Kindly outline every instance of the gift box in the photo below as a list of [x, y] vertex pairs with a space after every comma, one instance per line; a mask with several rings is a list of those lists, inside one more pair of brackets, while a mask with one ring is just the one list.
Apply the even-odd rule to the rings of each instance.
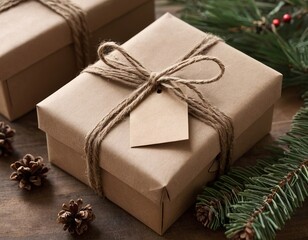
[[[14, 120], [34, 108], [36, 104], [69, 81], [78, 75], [79, 70], [76, 66], [76, 61], [74, 53], [73, 41], [70, 29], [65, 19], [51, 10], [40, 2], [37, 1], [27, 0], [0, 13], [0, 21], [1, 25], [0, 38], [1, 43], [0, 48], [0, 113], [10, 120]], [[134, 0], [130, 1], [122, 0], [94, 0], [88, 1], [72, 0], [71, 2], [75, 4], [82, 9], [86, 16], [86, 21], [90, 35], [89, 46], [90, 44], [90, 60], [94, 61], [96, 58], [96, 50], [100, 42], [105, 39], [115, 39], [116, 41], [123, 42], [129, 39], [142, 29], [154, 21], [154, 0]], [[7, 4], [13, 4], [17, 1], [7, 1]], [[0, 6], [6, 4], [5, 0]]]
[[[214, 167], [215, 158], [220, 154], [220, 145], [217, 131], [193, 117], [189, 115], [189, 139], [185, 140], [137, 147], [130, 147], [130, 116], [123, 120], [107, 135], [100, 147], [103, 154], [99, 162], [105, 196], [141, 221], [159, 234], [163, 234], [171, 225], [194, 201], [202, 186], [217, 177]], [[37, 105], [39, 128], [46, 132], [49, 157], [51, 162], [88, 185], [84, 147], [87, 134], [116, 106], [134, 90], [122, 84], [107, 80], [87, 72], [83, 72], [79, 76]], [[282, 75], [221, 41], [208, 50], [206, 56], [214, 56], [224, 64], [226, 70], [220, 80], [197, 88], [210, 103], [231, 118], [234, 129], [233, 161], [239, 157], [270, 131], [274, 103], [280, 97]], [[208, 35], [196, 29], [169, 14], [166, 14], [121, 46], [149, 70], [159, 72], [175, 63], [193, 49], [193, 48]], [[181, 74], [188, 74], [194, 79], [207, 78], [217, 72], [217, 66], [206, 61], [182, 70]], [[104, 69], [106, 67], [102, 61], [97, 61], [94, 66]], [[119, 59], [118, 53], [113, 58]], [[161, 106], [162, 110], [167, 106]]]

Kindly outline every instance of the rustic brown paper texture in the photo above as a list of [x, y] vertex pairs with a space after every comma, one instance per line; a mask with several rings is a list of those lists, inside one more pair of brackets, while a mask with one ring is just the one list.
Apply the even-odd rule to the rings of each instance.
[[[182, 141], [138, 148], [131, 148], [129, 138], [129, 119], [124, 120], [115, 127], [108, 135], [101, 146], [101, 158], [100, 166], [156, 203], [160, 201], [160, 192], [163, 187], [168, 186], [168, 193], [171, 199], [175, 198], [181, 191], [194, 177], [199, 172], [216, 157], [220, 150], [218, 136], [215, 130], [190, 116], [189, 121], [190, 141]], [[226, 67], [225, 73], [220, 81], [198, 88], [209, 101], [232, 119], [236, 139], [271, 106], [280, 97], [282, 75], [222, 42], [211, 49], [207, 54], [219, 58]], [[61, 142], [83, 155], [86, 134], [93, 129], [97, 123], [130, 94], [132, 89], [119, 84], [104, 80], [97, 76], [83, 72], [75, 79], [39, 104], [38, 111], [40, 128]], [[159, 71], [173, 64], [180, 59], [204, 38], [204, 33], [170, 15], [165, 15], [123, 45], [129, 53], [141, 62], [145, 67], [154, 71]], [[216, 68], [208, 71], [218, 72]], [[100, 60], [96, 65], [103, 65]], [[205, 63], [204, 68], [208, 67]]]
[[[129, 118], [125, 119], [110, 132], [101, 145], [101, 156], [100, 166], [103, 170], [123, 184], [123, 188], [130, 189], [135, 193], [136, 198], [141, 196], [156, 207], [164, 203], [164, 212], [172, 214], [167, 222], [171, 223], [190, 201], [192, 192], [188, 191], [198, 176], [202, 176], [206, 169], [220, 152], [218, 135], [215, 130], [189, 115], [189, 140], [135, 148], [130, 148]], [[242, 149], [236, 153], [241, 154], [258, 141], [270, 129], [271, 109], [276, 100], [280, 97], [282, 76], [277, 72], [222, 42], [209, 50], [207, 55], [214, 56], [222, 61], [226, 68], [223, 77], [217, 82], [204, 86], [198, 87], [207, 100], [231, 118], [234, 126], [235, 142], [234, 149]], [[87, 133], [93, 129], [99, 121], [128, 96], [134, 90], [120, 84], [105, 80], [88, 73], [82, 73], [68, 84], [42, 102], [37, 106], [39, 122], [39, 127], [67, 148], [82, 156]], [[122, 46], [148, 69], [158, 72], [175, 63], [203, 40], [205, 34], [169, 14], [167, 14], [138, 34]], [[201, 67], [197, 65], [191, 68], [204, 69], [209, 76], [217, 74], [217, 66], [205, 62]], [[135, 215], [141, 211], [145, 212], [147, 209], [135, 209], [128, 206], [130, 212]], [[256, 121], [269, 111], [266, 120]], [[186, 69], [183, 73], [188, 73], [193, 70]], [[104, 66], [100, 60], [96, 65]], [[204, 183], [210, 178], [206, 174]], [[138, 207], [142, 208], [142, 200], [139, 205], [135, 203]], [[176, 200], [176, 209], [172, 209]], [[244, 141], [241, 136], [246, 136]]]
[[[76, 76], [75, 56], [71, 42], [70, 31], [63, 18], [59, 16], [40, 4], [34, 1], [27, 1], [17, 6], [0, 14], [0, 23], [2, 27], [0, 33], [0, 67], [0, 113], [10, 120], [14, 120], [34, 108], [36, 104], [45, 98], [72, 79]], [[150, 0], [141, 0], [133, 1], [127, 5], [127, 1], [119, 0], [108, 1], [104, 0], [82, 1], [79, 0], [77, 4], [82, 4], [82, 8], [87, 12], [87, 19], [89, 22], [91, 33], [90, 43], [91, 47], [91, 58], [93, 62], [97, 57], [96, 51], [99, 42], [105, 39], [114, 39], [122, 43], [149, 24], [154, 20], [154, 3]], [[26, 91], [28, 98], [23, 98]], [[119, 2], [124, 2], [119, 8]], [[58, 41], [52, 41], [56, 37]], [[29, 14], [35, 11], [36, 14]], [[111, 8], [116, 8], [114, 12]], [[30, 25], [32, 29], [28, 29]]]
[[[0, 81], [4, 80], [21, 71], [27, 68], [36, 62], [46, 57], [64, 47], [72, 43], [72, 37], [68, 26], [63, 17], [53, 12], [42, 4], [36, 1], [26, 1], [17, 6], [5, 11], [0, 14], [0, 24], [1, 28], [0, 35]], [[90, 32], [93, 32], [117, 18], [149, 1], [150, 0], [132, 0], [128, 1], [124, 0], [93, 0], [89, 1], [79, 0], [70, 0], [86, 12], [86, 20], [88, 24]]]
[[188, 140], [189, 136], [188, 121], [188, 106], [186, 102], [182, 101], [165, 88], [159, 92], [154, 92], [148, 97], [135, 109], [130, 113], [130, 143], [131, 147], [150, 145], [184, 140]]
[[[155, 203], [150, 200], [134, 189], [129, 186], [124, 182], [102, 169], [103, 177], [104, 190], [107, 198], [127, 211], [135, 217], [158, 233], [163, 234], [173, 223], [195, 200], [196, 195], [200, 192], [202, 187], [206, 182], [210, 181], [215, 177], [215, 173], [209, 173], [209, 166], [207, 166], [195, 177], [193, 181], [189, 183], [175, 199], [171, 201], [166, 194], [161, 194], [161, 203]], [[49, 158], [51, 162], [75, 177], [86, 184], [88, 184], [86, 173], [86, 162], [82, 155], [74, 150], [59, 142], [52, 137], [47, 135], [47, 141]], [[233, 154], [235, 159], [240, 156], [255, 143], [252, 139], [256, 141], [270, 131], [272, 119], [273, 107], [271, 107], [237, 139]]]

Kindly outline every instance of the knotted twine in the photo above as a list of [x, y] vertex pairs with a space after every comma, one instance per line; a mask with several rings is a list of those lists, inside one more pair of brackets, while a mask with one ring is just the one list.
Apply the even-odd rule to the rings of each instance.
[[[223, 174], [229, 166], [234, 136], [233, 126], [230, 118], [209, 103], [198, 90], [194, 85], [199, 84], [209, 84], [218, 81], [224, 74], [225, 68], [222, 62], [217, 58], [203, 55], [207, 50], [222, 40], [212, 34], [207, 34], [203, 41], [199, 44], [180, 61], [173, 65], [159, 72], [152, 72], [143, 67], [141, 63], [131, 56], [125, 49], [113, 42], [106, 42], [101, 44], [98, 50], [98, 56], [108, 67], [102, 67], [90, 66], [84, 70], [84, 72], [91, 73], [99, 76], [106, 80], [119, 82], [136, 89], [132, 93], [103, 118], [86, 137], [85, 149], [87, 165], [87, 173], [90, 186], [100, 195], [103, 195], [102, 171], [99, 165], [101, 150], [100, 146], [105, 138], [112, 129], [126, 117], [130, 114], [130, 112], [142, 102], [150, 93], [154, 92], [158, 85], [165, 87], [171, 90], [179, 99], [188, 103], [188, 109], [190, 114], [202, 122], [214, 128], [218, 133], [221, 152], [218, 157], [218, 175]], [[210, 79], [186, 79], [171, 75], [186, 67], [202, 61], [213, 61], [220, 67], [220, 73], [216, 76]], [[198, 98], [196, 99], [186, 96], [183, 92], [180, 87], [185, 87], [192, 90]], [[117, 51], [124, 57], [125, 61], [122, 61], [107, 55], [112, 51]]]
[[[80, 70], [87, 66], [89, 63], [89, 32], [86, 20], [84, 11], [69, 0], [36, 0], [41, 3], [65, 19], [71, 31], [73, 42], [77, 68]], [[0, 5], [0, 13], [9, 9], [19, 4], [29, 0], [1, 0]]]

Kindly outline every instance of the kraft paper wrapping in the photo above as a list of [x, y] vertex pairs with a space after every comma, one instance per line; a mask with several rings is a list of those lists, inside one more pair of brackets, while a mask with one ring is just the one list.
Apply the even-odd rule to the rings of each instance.
[[[143, 219], [134, 214], [134, 209], [129, 211], [158, 232], [162, 233], [178, 216], [192, 199], [192, 193], [187, 189], [196, 188], [192, 184], [198, 176], [198, 187], [213, 178], [215, 174], [209, 174], [201, 181], [201, 173], [208, 173], [208, 168], [219, 152], [218, 136], [215, 130], [193, 118], [189, 117], [190, 140], [136, 148], [130, 148], [129, 135], [129, 117], [123, 121], [108, 134], [101, 147], [104, 157], [100, 163], [101, 168], [107, 173], [117, 179], [149, 202], [161, 208], [162, 199], [168, 200], [165, 205], [172, 206], [173, 201], [177, 202], [176, 209], [171, 210], [171, 215], [167, 217], [165, 225], [160, 228], [150, 226], [151, 222]], [[242, 154], [269, 131], [273, 104], [280, 97], [282, 75], [222, 42], [211, 49], [206, 55], [218, 57], [226, 67], [226, 71], [221, 80], [199, 89], [209, 101], [223, 112], [232, 118], [235, 131], [235, 158]], [[86, 134], [111, 110], [127, 96], [132, 90], [120, 84], [110, 82], [90, 74], [82, 73], [71, 82], [43, 101], [37, 106], [39, 121], [39, 127], [50, 137], [80, 155], [84, 156], [83, 148]], [[181, 58], [203, 39], [205, 34], [167, 13], [161, 18], [124, 44], [124, 48], [147, 68], [156, 71], [166, 68]], [[200, 78], [216, 74], [217, 66], [205, 63], [186, 70], [181, 74], [193, 76]], [[72, 173], [77, 178], [84, 180], [84, 171]], [[97, 65], [104, 64], [99, 61]]]
[[[200, 192], [204, 184], [212, 180], [215, 173], [208, 173], [211, 164], [208, 164], [182, 191], [172, 202], [169, 198], [165, 187], [162, 191], [160, 204], [155, 203], [144, 196], [139, 192], [126, 184], [116, 177], [102, 169], [103, 173], [103, 187], [107, 198], [128, 212], [155, 231], [159, 234], [163, 234], [191, 204], [195, 202], [196, 195]], [[53, 138], [53, 137], [47, 134], [47, 140], [49, 160], [56, 165], [81, 181], [87, 184], [87, 177], [85, 174], [86, 163], [84, 157], [78, 152]], [[236, 139], [236, 146], [234, 150], [234, 156], [240, 156], [266, 134], [269, 132], [272, 120], [273, 107], [271, 107], [253, 124]]]
[[[1, 27], [0, 36], [0, 100], [4, 99], [0, 105], [0, 113], [6, 116], [8, 119], [13, 120], [30, 110], [34, 108], [36, 104], [76, 76], [77, 69], [76, 69], [73, 49], [71, 44], [72, 40], [69, 27], [63, 18], [41, 4], [35, 1], [28, 0], [0, 14], [0, 23]], [[75, 0], [71, 0], [86, 12], [86, 17], [91, 35], [90, 43], [91, 47], [91, 57], [92, 61], [96, 59], [96, 48], [101, 40], [113, 38], [118, 41], [125, 41], [130, 37], [153, 21], [154, 17], [154, 6], [153, 0], [134, 0], [130, 1], [122, 0], [93, 0], [89, 1]], [[28, 92], [27, 98], [22, 97], [18, 94]], [[36, 86], [34, 91], [29, 86]], [[45, 76], [49, 81], [42, 80]]]
[[[0, 48], [0, 81], [8, 78], [58, 50], [72, 43], [72, 39], [69, 28], [63, 17], [59, 16], [42, 4], [36, 1], [29, 0], [14, 7], [0, 14], [0, 25], [1, 23], [0, 40], [1, 43]], [[147, 2], [149, 0], [115, 0], [111, 1], [105, 0], [93, 0], [89, 1], [77, 0], [70, 0], [86, 11], [86, 18], [90, 32], [93, 32], [117, 18]]]

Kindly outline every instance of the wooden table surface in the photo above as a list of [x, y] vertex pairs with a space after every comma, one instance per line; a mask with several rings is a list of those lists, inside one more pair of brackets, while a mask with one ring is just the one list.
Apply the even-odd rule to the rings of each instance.
[[[43, 132], [37, 129], [37, 120], [35, 110], [10, 125], [17, 130], [14, 144], [15, 150], [14, 155], [4, 158], [0, 158], [0, 239], [58, 239], [111, 239], [118, 240], [127, 239], [134, 240], [143, 239], [147, 240], [180, 239], [191, 240], [204, 239], [213, 240], [224, 239], [223, 229], [216, 232], [205, 229], [195, 220], [193, 208], [184, 213], [163, 236], [159, 236], [150, 229], [107, 199], [103, 199], [94, 194], [91, 189], [55, 166], [46, 163], [50, 169], [47, 180], [44, 186], [29, 192], [18, 188], [17, 182], [10, 181], [9, 177], [11, 173], [10, 164], [17, 160], [28, 152], [34, 155], [40, 155], [47, 161], [48, 159], [45, 136]], [[289, 129], [292, 117], [302, 104], [297, 88], [284, 91], [281, 100], [276, 104], [271, 134], [266, 137], [240, 159], [235, 165], [246, 166], [255, 162], [257, 157], [261, 155], [264, 146], [283, 134]], [[91, 203], [97, 218], [92, 224], [89, 231], [81, 237], [74, 237], [62, 230], [62, 225], [56, 223], [57, 214], [63, 202], [83, 197], [85, 203]], [[292, 218], [278, 234], [277, 239], [287, 240], [308, 239], [308, 200], [303, 207], [298, 210]], [[158, 15], [163, 13], [162, 7], [157, 10]], [[0, 121], [7, 121], [0, 115]]]

